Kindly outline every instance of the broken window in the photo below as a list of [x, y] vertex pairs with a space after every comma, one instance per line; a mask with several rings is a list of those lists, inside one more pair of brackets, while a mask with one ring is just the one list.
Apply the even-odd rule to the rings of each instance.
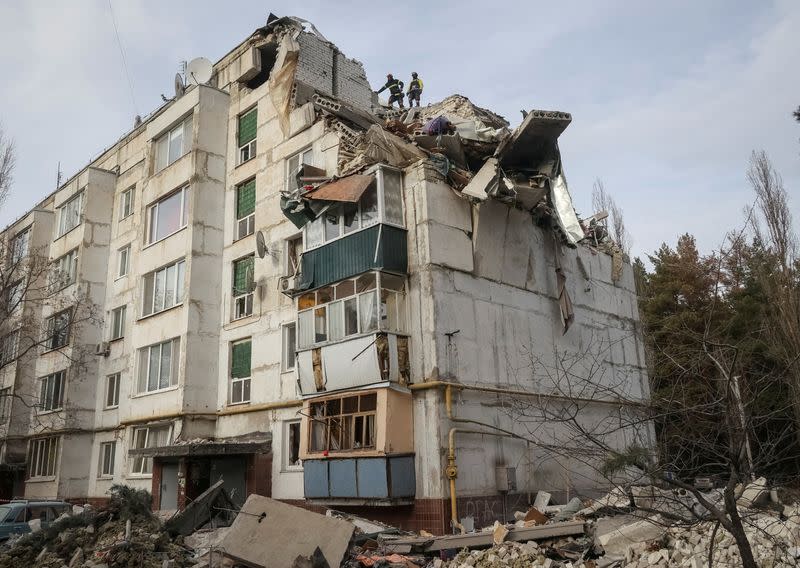
[[282, 371], [288, 371], [295, 369], [296, 352], [296, 324], [293, 322], [282, 325]]
[[251, 338], [231, 344], [231, 373], [230, 404], [236, 404], [250, 402], [252, 345]]
[[257, 119], [257, 107], [255, 107], [239, 116], [238, 123], [238, 163], [240, 164], [249, 160], [255, 157], [256, 153]]
[[155, 168], [154, 173], [158, 172], [179, 159], [179, 158], [188, 153], [191, 147], [192, 135], [192, 116], [190, 116], [157, 139], [155, 143]]
[[285, 469], [296, 469], [301, 467], [300, 452], [300, 437], [301, 425], [300, 420], [285, 421], [284, 437], [285, 435], [284, 466]]
[[65, 371], [58, 371], [41, 379], [39, 405], [40, 412], [50, 412], [62, 409], [64, 395]]
[[286, 191], [291, 192], [299, 188], [297, 177], [298, 172], [301, 166], [305, 164], [314, 166], [314, 154], [312, 149], [308, 148], [292, 156], [287, 159], [286, 180]]
[[71, 309], [67, 309], [54, 315], [47, 320], [47, 329], [46, 333], [45, 346], [47, 350], [55, 349], [68, 345], [70, 333]]
[[51, 266], [50, 279], [49, 287], [51, 292], [56, 292], [72, 284], [76, 281], [78, 260], [78, 250], [77, 248], [54, 260]]
[[25, 257], [28, 254], [31, 231], [30, 226], [24, 230], [20, 232], [11, 240], [10, 247], [10, 261], [12, 265], [17, 263]]
[[284, 268], [284, 274], [287, 276], [292, 276], [298, 273], [300, 268], [300, 261], [303, 249], [302, 233], [286, 239], [285, 247], [286, 251], [286, 264]]
[[[170, 424], [166, 426], [134, 428], [133, 437], [132, 450], [162, 447], [169, 445], [171, 441], [171, 437], [172, 429]], [[152, 465], [153, 461], [151, 457], [133, 456], [131, 474], [146, 475], [152, 474]]]
[[401, 173], [397, 170], [386, 168], [380, 168], [383, 190], [384, 214], [384, 222], [402, 226], [403, 222], [402, 189], [402, 184]]
[[375, 445], [375, 422], [377, 402], [377, 393], [373, 393], [343, 396], [311, 404], [309, 452], [336, 451], [348, 451], [364, 449], [373, 449]]
[[404, 333], [406, 328], [405, 280], [401, 277], [380, 273], [380, 305], [377, 300], [378, 273], [370, 272], [357, 277], [340, 282], [333, 286], [325, 287], [317, 291], [304, 294], [298, 299], [298, 347], [303, 348], [326, 341], [337, 341], [361, 333], [367, 333], [382, 330]]

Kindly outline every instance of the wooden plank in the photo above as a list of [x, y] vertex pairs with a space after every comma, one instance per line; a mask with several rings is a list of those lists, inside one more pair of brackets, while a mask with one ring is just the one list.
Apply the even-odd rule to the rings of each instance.
[[[415, 550], [430, 552], [443, 550], [489, 546], [493, 545], [493, 532], [481, 532], [458, 535], [448, 535], [440, 537], [390, 540], [383, 541], [387, 551], [396, 552]], [[511, 530], [505, 540], [509, 541], [524, 542], [531, 540], [542, 540], [556, 537], [581, 535], [585, 533], [583, 521], [569, 521], [525, 528], [515, 528]]]

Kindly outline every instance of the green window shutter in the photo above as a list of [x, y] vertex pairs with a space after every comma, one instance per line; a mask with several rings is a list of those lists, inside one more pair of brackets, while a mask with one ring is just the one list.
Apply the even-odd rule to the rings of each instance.
[[249, 291], [253, 281], [254, 257], [251, 256], [246, 258], [239, 260], [234, 263], [234, 294], [243, 294]]
[[237, 194], [237, 219], [241, 219], [248, 216], [254, 212], [255, 204], [255, 179], [239, 186]]
[[251, 374], [251, 341], [247, 341], [234, 344], [232, 347], [231, 362], [231, 377], [236, 378], [249, 377]]
[[238, 144], [240, 147], [246, 144], [256, 138], [257, 126], [257, 109], [254, 109], [239, 117], [238, 140]]

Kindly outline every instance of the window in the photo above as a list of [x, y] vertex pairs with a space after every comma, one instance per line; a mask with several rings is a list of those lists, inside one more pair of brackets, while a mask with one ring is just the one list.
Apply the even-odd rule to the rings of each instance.
[[301, 295], [298, 300], [297, 338], [298, 348], [306, 348], [323, 341], [337, 341], [353, 335], [381, 330], [403, 333], [406, 329], [405, 280], [401, 277], [381, 273], [369, 272], [355, 278], [345, 280], [334, 285]]
[[312, 149], [309, 148], [287, 159], [287, 179], [286, 183], [287, 191], [291, 192], [299, 188], [297, 178], [297, 174], [300, 167], [305, 164], [310, 165], [314, 165], [314, 155]]
[[83, 191], [72, 198], [60, 207], [58, 211], [59, 216], [57, 237], [60, 237], [79, 225], [82, 220]]
[[63, 402], [65, 377], [65, 371], [58, 371], [41, 379], [39, 407], [40, 412], [50, 412], [62, 409]]
[[124, 219], [133, 214], [135, 199], [135, 186], [126, 190], [121, 194], [120, 203], [120, 220]]
[[47, 319], [47, 334], [45, 340], [45, 346], [47, 350], [53, 350], [67, 345], [69, 341], [71, 316], [71, 310], [67, 309]]
[[250, 388], [251, 366], [252, 344], [250, 339], [232, 343], [231, 352], [231, 379], [230, 404], [237, 404], [250, 401]]
[[112, 323], [110, 340], [115, 340], [124, 337], [126, 313], [126, 306], [120, 306], [112, 311]]
[[113, 476], [114, 472], [114, 467], [116, 447], [116, 442], [106, 442], [100, 444], [100, 455], [99, 474], [101, 477], [106, 476]]
[[129, 270], [130, 254], [131, 245], [128, 245], [118, 250], [117, 254], [118, 260], [118, 269], [117, 276], [122, 277], [127, 275]]
[[0, 389], [0, 424], [4, 424], [7, 422], [10, 415], [11, 402], [12, 398], [11, 387]]
[[25, 284], [23, 280], [20, 280], [12, 284], [5, 290], [6, 296], [6, 309], [9, 314], [15, 311], [17, 307], [21, 304], [25, 290]]
[[0, 339], [0, 366], [3, 366], [16, 360], [18, 354], [19, 338], [19, 329], [6, 335]]
[[239, 164], [247, 161], [255, 157], [256, 153], [257, 117], [257, 108], [254, 108], [239, 116], [238, 123], [238, 144], [239, 148], [238, 159]]
[[106, 377], [105, 404], [105, 408], [114, 408], [118, 407], [119, 403], [120, 381], [121, 377], [121, 373], [115, 373]]
[[153, 392], [168, 388], [177, 384], [178, 368], [180, 349], [180, 340], [177, 338], [143, 348], [139, 350], [138, 394]]
[[284, 461], [283, 465], [284, 469], [299, 469], [303, 466], [300, 457], [300, 433], [301, 429], [300, 420], [284, 421]]
[[236, 240], [246, 237], [254, 232], [255, 214], [254, 216], [256, 191], [255, 178], [238, 186], [236, 192], [236, 215], [237, 221]]
[[233, 264], [233, 285], [234, 319], [238, 319], [252, 315], [253, 311], [254, 269], [254, 256], [252, 255], [237, 260]]
[[[169, 445], [171, 441], [171, 426], [163, 426], [161, 427], [147, 427], [134, 429], [132, 450], [160, 447]], [[131, 474], [146, 475], [152, 473], [152, 457], [134, 456], [132, 466]]]
[[192, 117], [190, 116], [185, 120], [177, 125], [157, 139], [155, 146], [155, 172], [157, 173], [183, 156], [188, 153], [191, 147], [192, 133]]
[[52, 265], [50, 278], [51, 278], [50, 286], [51, 291], [55, 292], [64, 288], [76, 282], [78, 261], [78, 250], [77, 248], [55, 260]]
[[185, 271], [185, 260], [181, 260], [150, 273], [144, 276], [144, 281], [142, 307], [142, 316], [147, 316], [173, 307], [182, 303], [183, 298]]
[[16, 264], [28, 254], [31, 231], [29, 227], [23, 231], [19, 233], [11, 240], [10, 247], [10, 259], [12, 264]]
[[336, 451], [348, 451], [375, 448], [375, 422], [377, 399], [377, 393], [365, 394], [333, 398], [311, 404], [310, 413], [310, 441], [309, 448], [311, 452]]
[[55, 475], [59, 443], [59, 437], [49, 437], [31, 440], [29, 461], [30, 465], [29, 474], [29, 478], [44, 477], [50, 477]]
[[295, 369], [296, 351], [296, 324], [293, 322], [282, 325], [282, 371], [289, 371]]
[[300, 262], [303, 250], [303, 246], [302, 233], [286, 239], [286, 264], [284, 268], [284, 274], [287, 276], [292, 276], [299, 273], [300, 269]]
[[358, 203], [342, 203], [331, 206], [321, 215], [306, 225], [305, 231], [307, 248], [313, 248], [359, 230], [376, 224], [379, 220], [378, 211], [377, 190], [374, 184], [362, 196]]
[[148, 210], [148, 221], [149, 225], [148, 240], [150, 244], [168, 237], [186, 226], [188, 222], [188, 211], [189, 187], [186, 186], [150, 206]]

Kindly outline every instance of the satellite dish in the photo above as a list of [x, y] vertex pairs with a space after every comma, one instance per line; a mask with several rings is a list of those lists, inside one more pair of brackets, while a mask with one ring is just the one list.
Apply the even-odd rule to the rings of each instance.
[[187, 83], [196, 85], [205, 84], [211, 79], [213, 71], [213, 65], [209, 60], [203, 57], [199, 57], [192, 60], [187, 64], [186, 71]]
[[264, 235], [262, 231], [257, 231], [256, 236], [256, 245], [257, 251], [259, 258], [263, 259], [269, 252], [266, 243]]
[[185, 92], [185, 87], [181, 73], [176, 73], [174, 83], [175, 93], [175, 97], [178, 98], [182, 96]]

